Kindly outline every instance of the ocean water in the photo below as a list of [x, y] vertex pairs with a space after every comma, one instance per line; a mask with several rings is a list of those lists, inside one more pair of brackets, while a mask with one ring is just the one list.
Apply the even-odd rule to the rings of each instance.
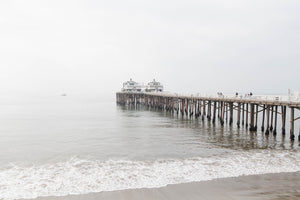
[[277, 136], [270, 135], [266, 136], [260, 131], [252, 133], [243, 127], [239, 129], [234, 125], [221, 127], [219, 123], [213, 125], [207, 120], [191, 119], [156, 110], [116, 105], [114, 94], [106, 96], [69, 95], [65, 96], [55, 95], [11, 97], [4, 97], [0, 101], [0, 199], [7, 199], [34, 198], [40, 196], [62, 196], [72, 194], [84, 194], [93, 192], [110, 191], [134, 188], [145, 188], [160, 187], [170, 184], [207, 180], [224, 177], [233, 177], [243, 175], [300, 171], [299, 141], [291, 142], [288, 134], [282, 136], [280, 132], [280, 123]]

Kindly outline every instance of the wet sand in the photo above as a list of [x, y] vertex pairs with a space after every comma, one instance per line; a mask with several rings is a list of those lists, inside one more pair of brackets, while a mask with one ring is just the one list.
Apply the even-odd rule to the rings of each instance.
[[263, 199], [284, 200], [289, 200], [300, 199], [300, 172], [296, 172], [294, 173], [286, 173], [268, 174], [260, 175], [242, 176], [234, 178], [225, 178], [208, 181], [196, 182], [172, 185], [169, 185], [165, 187], [146, 189], [131, 189], [118, 191], [94, 193], [82, 195], [72, 195], [60, 197], [39, 197], [38, 200], [105, 200], [181, 200], [194, 200], [198, 199], [209, 200], [223, 200], [227, 199], [240, 200], [252, 200], [256, 199], [259, 200]]

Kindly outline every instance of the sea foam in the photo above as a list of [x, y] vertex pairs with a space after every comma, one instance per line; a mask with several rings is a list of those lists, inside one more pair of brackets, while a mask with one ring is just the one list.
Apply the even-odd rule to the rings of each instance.
[[73, 194], [84, 194], [93, 192], [110, 191], [134, 188], [152, 188], [165, 186], [169, 184], [173, 184], [207, 180], [244, 175], [285, 172], [292, 172], [300, 170], [300, 155], [297, 151], [285, 150], [252, 150], [208, 157], [198, 157], [182, 159], [161, 159], [145, 161], [121, 160], [108, 160], [104, 161], [74, 157], [66, 161], [53, 164], [35, 165], [23, 167], [19, 165], [13, 165], [0, 170], [0, 199], [6, 199], [35, 198], [39, 196], [61, 196]]

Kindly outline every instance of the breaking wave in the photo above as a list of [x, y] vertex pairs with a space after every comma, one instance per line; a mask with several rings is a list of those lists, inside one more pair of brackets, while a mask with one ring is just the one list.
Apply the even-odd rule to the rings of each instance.
[[53, 164], [34, 165], [23, 167], [19, 165], [11, 165], [0, 170], [0, 199], [6, 199], [35, 198], [39, 196], [61, 196], [73, 194], [84, 194], [93, 192], [110, 191], [134, 188], [148, 188], [161, 187], [170, 184], [175, 184], [188, 182], [209, 180], [219, 178], [257, 174], [300, 171], [300, 153], [290, 150], [283, 151], [265, 150], [256, 150], [254, 151], [236, 152], [228, 154], [208, 157], [198, 157], [183, 159], [159, 159], [150, 161], [116, 160], [108, 160], [104, 161], [74, 157], [66, 161]]

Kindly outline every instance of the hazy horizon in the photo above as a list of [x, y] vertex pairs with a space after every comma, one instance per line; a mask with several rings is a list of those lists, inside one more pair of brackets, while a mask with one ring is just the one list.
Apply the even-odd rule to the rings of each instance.
[[243, 94], [251, 91], [255, 94], [287, 94], [288, 89], [300, 91], [299, 79], [300, 69], [300, 25], [300, 2], [295, 0], [281, 1], [249, 1], [218, 1], [203, 0], [199, 1], [138, 1], [134, 0], [124, 1], [69, 0], [63, 1], [40, 1], [36, 0], [22, 1], [0, 1], [0, 93], [5, 94], [14, 94], [28, 93], [41, 94], [45, 93], [54, 94], [67, 93], [92, 94], [96, 93], [111, 94], [121, 89], [122, 83], [130, 79], [146, 83], [154, 78], [162, 83], [167, 91], [191, 93], [214, 93], [220, 91], [224, 93], [233, 93], [237, 91]]

